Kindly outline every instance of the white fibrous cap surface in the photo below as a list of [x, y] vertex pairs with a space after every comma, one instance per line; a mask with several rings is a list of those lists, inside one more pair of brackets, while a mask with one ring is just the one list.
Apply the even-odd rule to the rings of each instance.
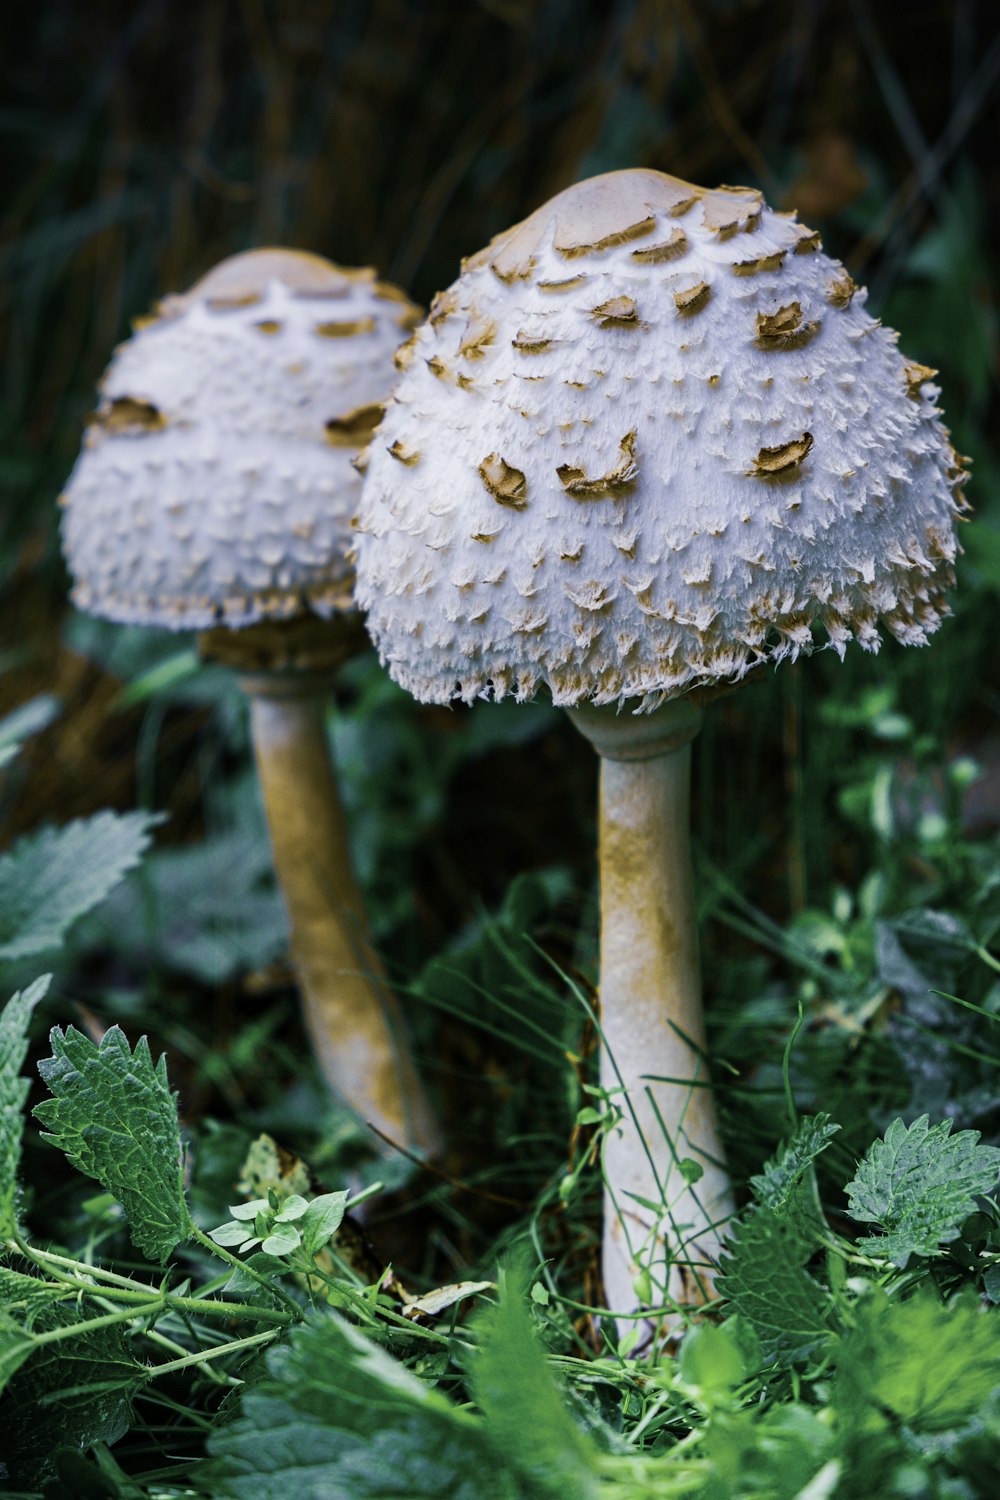
[[225, 260], [184, 295], [167, 298], [118, 350], [101, 384], [101, 402], [64, 495], [63, 541], [78, 607], [118, 621], [195, 629], [353, 608], [350, 523], [362, 483], [352, 461], [370, 437], [396, 375], [392, 355], [419, 315], [407, 298], [366, 271], [346, 271], [321, 258], [291, 251], [262, 249]]
[[753, 189], [704, 190], [656, 172], [636, 170], [590, 180], [567, 190], [471, 259], [397, 357], [405, 371], [370, 448], [356, 539], [357, 600], [391, 675], [422, 701], [532, 695], [545, 686], [557, 704], [626, 702], [643, 710], [695, 687], [740, 679], [751, 667], [831, 644], [841, 655], [851, 637], [877, 651], [880, 622], [903, 643], [924, 644], [947, 610], [964, 473], [940, 420], [932, 371], [904, 359], [893, 333], [865, 312], [865, 294], [793, 216], [773, 212]]

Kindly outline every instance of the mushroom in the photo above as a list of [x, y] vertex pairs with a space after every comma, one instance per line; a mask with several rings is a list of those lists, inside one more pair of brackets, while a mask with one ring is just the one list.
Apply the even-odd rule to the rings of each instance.
[[117, 621], [199, 631], [202, 653], [236, 669], [250, 698], [252, 730], [276, 869], [290, 918], [292, 952], [301, 984], [306, 1022], [326, 1081], [343, 1100], [390, 1141], [430, 1154], [438, 1150], [437, 1128], [405, 1041], [401, 1012], [372, 948], [363, 906], [351, 867], [345, 823], [329, 753], [324, 713], [330, 674], [366, 640], [353, 601], [349, 522], [361, 483], [352, 463], [376, 423], [394, 376], [393, 351], [420, 315], [404, 295], [366, 270], [345, 270], [317, 256], [280, 248], [239, 254], [219, 264], [185, 294], [166, 298], [118, 350], [102, 382], [100, 403], [64, 495], [63, 539], [77, 607]]
[[570, 713], [601, 756], [600, 852], [602, 1081], [622, 1117], [605, 1142], [604, 1282], [609, 1308], [627, 1315], [651, 1304], [695, 1305], [713, 1295], [713, 1270], [732, 1199], [708, 1076], [688, 835], [689, 757], [704, 698], [760, 667], [831, 645], [841, 656], [849, 639], [877, 651], [880, 621], [902, 643], [923, 644], [946, 612], [964, 474], [939, 417], [931, 371], [907, 363], [841, 266], [820, 252], [817, 236], [746, 188], [703, 189], [650, 170], [625, 170], [572, 186], [472, 257], [409, 344], [406, 370], [372, 444], [356, 539], [357, 596], [382, 659], [396, 680], [424, 702], [531, 696], [543, 689]]

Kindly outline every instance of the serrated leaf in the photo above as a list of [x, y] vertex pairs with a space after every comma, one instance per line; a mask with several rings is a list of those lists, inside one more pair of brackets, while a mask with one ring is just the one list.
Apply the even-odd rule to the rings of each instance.
[[346, 1500], [482, 1500], [527, 1500], [523, 1486], [504, 1456], [491, 1447], [478, 1420], [459, 1409], [351, 1327], [330, 1314], [292, 1330], [285, 1344], [267, 1355], [267, 1376], [243, 1393], [240, 1414], [207, 1440], [212, 1461], [197, 1475], [201, 1485], [221, 1500]]
[[113, 1026], [97, 1045], [71, 1026], [64, 1034], [58, 1027], [50, 1033], [53, 1056], [39, 1063], [39, 1070], [54, 1097], [37, 1105], [33, 1112], [46, 1128], [46, 1138], [65, 1152], [74, 1167], [97, 1181], [123, 1205], [134, 1244], [149, 1258], [163, 1263], [178, 1242], [188, 1237], [193, 1228], [184, 1193], [182, 1152], [176, 1102], [167, 1080], [165, 1056], [153, 1065], [146, 1037], [140, 1038], [133, 1054], [122, 1030]]
[[904, 1269], [913, 1254], [933, 1256], [959, 1235], [963, 1221], [976, 1209], [975, 1197], [995, 1187], [1000, 1170], [1000, 1149], [979, 1144], [980, 1132], [965, 1129], [952, 1136], [950, 1119], [930, 1127], [925, 1114], [907, 1128], [899, 1118], [890, 1125], [883, 1139], [872, 1145], [847, 1188], [849, 1215], [858, 1222], [877, 1224], [884, 1234], [862, 1238], [857, 1245], [862, 1252], [883, 1257]]
[[23, 991], [14, 995], [0, 1014], [0, 1241], [17, 1230], [16, 1206], [18, 1169], [20, 1162], [24, 1122], [23, 1111], [30, 1087], [30, 1080], [19, 1076], [28, 1048], [27, 1029], [33, 1009], [47, 991], [52, 976], [43, 976]]
[[839, 1347], [835, 1404], [858, 1420], [871, 1403], [887, 1409], [909, 1427], [930, 1432], [964, 1423], [1000, 1384], [1000, 1310], [980, 1307], [975, 1298], [959, 1299], [946, 1305], [924, 1291], [902, 1303], [875, 1291], [856, 1308], [856, 1325]]
[[131, 1426], [131, 1397], [145, 1379], [147, 1371], [129, 1355], [120, 1327], [96, 1329], [48, 1343], [40, 1343], [36, 1335], [83, 1322], [91, 1314], [73, 1304], [51, 1304], [37, 1312], [30, 1330], [7, 1312], [0, 1313], [0, 1361], [6, 1355], [8, 1384], [0, 1410], [0, 1430], [3, 1434], [3, 1458], [10, 1476], [21, 1488], [36, 1484], [49, 1473], [52, 1455], [59, 1446], [88, 1447], [97, 1441], [114, 1442]]
[[750, 1323], [760, 1340], [763, 1360], [785, 1364], [804, 1358], [829, 1340], [832, 1326], [832, 1304], [828, 1293], [805, 1269], [817, 1248], [818, 1226], [812, 1227], [801, 1184], [780, 1214], [763, 1207], [753, 1208], [737, 1219], [730, 1230], [720, 1258], [721, 1275], [716, 1283], [721, 1296]]
[[501, 1272], [499, 1301], [476, 1318], [479, 1345], [469, 1367], [473, 1395], [485, 1418], [487, 1429], [497, 1448], [508, 1453], [536, 1493], [557, 1500], [569, 1494], [576, 1500], [587, 1500], [598, 1493], [595, 1451], [571, 1418], [557, 1384], [534, 1335], [527, 1304], [527, 1277], [519, 1272]]
[[750, 1178], [750, 1186], [759, 1204], [779, 1214], [784, 1212], [811, 1164], [828, 1146], [832, 1138], [840, 1129], [827, 1113], [803, 1119], [793, 1135], [765, 1165], [761, 1174]]
[[123, 814], [105, 811], [90, 818], [78, 820], [60, 828], [47, 828], [22, 838], [0, 858], [0, 960], [23, 958], [56, 947], [72, 923], [101, 902], [124, 875], [137, 864], [150, 842], [150, 830], [162, 820], [160, 816], [143, 812]]

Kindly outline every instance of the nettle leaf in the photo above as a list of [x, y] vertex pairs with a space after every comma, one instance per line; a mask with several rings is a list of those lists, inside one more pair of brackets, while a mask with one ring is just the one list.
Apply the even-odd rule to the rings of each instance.
[[507, 1453], [538, 1494], [560, 1500], [568, 1494], [579, 1500], [597, 1495], [596, 1452], [574, 1422], [534, 1334], [527, 1302], [525, 1275], [501, 1273], [499, 1301], [476, 1318], [479, 1346], [469, 1365], [473, 1395], [485, 1418], [488, 1432], [499, 1450]]
[[787, 1364], [806, 1357], [829, 1340], [832, 1329], [832, 1301], [827, 1291], [809, 1273], [806, 1266], [818, 1248], [819, 1225], [810, 1221], [810, 1208], [801, 1185], [794, 1192], [782, 1213], [763, 1207], [752, 1208], [732, 1224], [720, 1260], [718, 1289], [734, 1311], [740, 1313], [758, 1334], [764, 1361]]
[[3, 1459], [11, 1478], [22, 1488], [35, 1485], [50, 1474], [53, 1452], [63, 1446], [84, 1448], [101, 1441], [114, 1443], [131, 1427], [131, 1399], [146, 1377], [146, 1369], [129, 1355], [120, 1326], [90, 1330], [44, 1343], [43, 1335], [81, 1323], [94, 1314], [73, 1304], [52, 1304], [36, 1309], [29, 1328], [11, 1310], [0, 1311], [0, 1366], [8, 1381], [0, 1407], [0, 1429], [3, 1433]]
[[329, 1313], [292, 1330], [286, 1342], [267, 1356], [267, 1376], [243, 1392], [240, 1414], [207, 1440], [212, 1459], [198, 1475], [199, 1482], [221, 1500], [338, 1500], [485, 1500], [527, 1500], [524, 1487], [504, 1455], [491, 1446], [479, 1421], [454, 1405], [350, 1326]]
[[146, 1037], [140, 1038], [133, 1054], [122, 1030], [113, 1026], [97, 1045], [71, 1026], [64, 1034], [58, 1027], [50, 1033], [53, 1056], [39, 1063], [39, 1070], [54, 1097], [36, 1106], [34, 1113], [46, 1128], [45, 1138], [63, 1150], [75, 1168], [97, 1181], [123, 1205], [134, 1244], [149, 1258], [163, 1263], [177, 1243], [192, 1233], [193, 1225], [184, 1195], [182, 1150], [175, 1097], [168, 1085], [164, 1056], [154, 1066]]
[[160, 815], [138, 812], [123, 814], [105, 811], [90, 818], [78, 820], [60, 828], [48, 828], [20, 839], [0, 860], [0, 960], [28, 957], [57, 946], [72, 923], [101, 902], [128, 871], [137, 864], [150, 842], [151, 829], [163, 820]]
[[47, 992], [51, 976], [43, 976], [22, 992], [15, 994], [0, 1013], [0, 1241], [16, 1231], [17, 1172], [20, 1162], [24, 1121], [23, 1109], [30, 1089], [30, 1080], [19, 1075], [28, 1049], [27, 1028], [34, 1008]]
[[847, 1188], [849, 1214], [858, 1222], [877, 1224], [884, 1234], [860, 1239], [857, 1246], [862, 1252], [885, 1258], [904, 1269], [913, 1254], [933, 1256], [945, 1245], [958, 1237], [964, 1220], [976, 1209], [975, 1197], [993, 1190], [1000, 1175], [1000, 1149], [979, 1144], [980, 1132], [965, 1129], [952, 1136], [950, 1119], [930, 1127], [925, 1114], [907, 1128], [899, 1118], [890, 1125], [883, 1139], [872, 1145]]
[[831, 1121], [829, 1114], [821, 1113], [815, 1116], [804, 1118], [789, 1141], [783, 1144], [776, 1155], [766, 1163], [761, 1174], [750, 1178], [750, 1186], [759, 1204], [779, 1214], [786, 1210], [812, 1162], [825, 1150], [841, 1127]]
[[924, 1291], [903, 1302], [892, 1301], [882, 1292], [874, 1291], [855, 1309], [855, 1326], [838, 1348], [838, 1372], [834, 1393], [834, 1405], [863, 1425], [866, 1411], [873, 1403], [892, 1412], [901, 1421], [917, 1430], [936, 1431], [967, 1422], [1000, 1383], [1000, 1310], [980, 1307], [975, 1297], [960, 1298], [946, 1305]]

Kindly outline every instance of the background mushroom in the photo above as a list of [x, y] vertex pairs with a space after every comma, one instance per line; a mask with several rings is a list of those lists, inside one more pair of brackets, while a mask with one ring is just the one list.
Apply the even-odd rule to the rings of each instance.
[[937, 413], [933, 372], [905, 360], [843, 268], [822, 254], [817, 236], [747, 188], [702, 189], [658, 173], [638, 169], [597, 178], [568, 189], [469, 260], [405, 349], [406, 370], [372, 446], [357, 543], [358, 597], [381, 655], [395, 679], [425, 702], [531, 696], [543, 688], [568, 709], [601, 754], [602, 1080], [624, 1117], [606, 1143], [605, 1289], [612, 1310], [704, 1300], [731, 1200], [707, 1076], [687, 826], [689, 743], [699, 724], [698, 698], [738, 682], [754, 667], [853, 639], [877, 651], [880, 621], [903, 644], [923, 644], [946, 612], [964, 474]]
[[293, 955], [302, 985], [306, 1020], [324, 1075], [341, 1098], [392, 1141], [427, 1152], [437, 1150], [437, 1131], [408, 1049], [398, 1005], [374, 955], [351, 860], [325, 729], [325, 702], [331, 672], [365, 640], [354, 609], [347, 544], [360, 481], [351, 462], [371, 432], [394, 376], [392, 352], [419, 315], [405, 296], [367, 270], [345, 270], [315, 255], [272, 249], [247, 252], [222, 262], [185, 294], [166, 298], [118, 351], [101, 384], [102, 398], [64, 496], [63, 540], [78, 607], [116, 621], [200, 631], [202, 652], [237, 669], [250, 697], [253, 735], [278, 878], [288, 907]]

